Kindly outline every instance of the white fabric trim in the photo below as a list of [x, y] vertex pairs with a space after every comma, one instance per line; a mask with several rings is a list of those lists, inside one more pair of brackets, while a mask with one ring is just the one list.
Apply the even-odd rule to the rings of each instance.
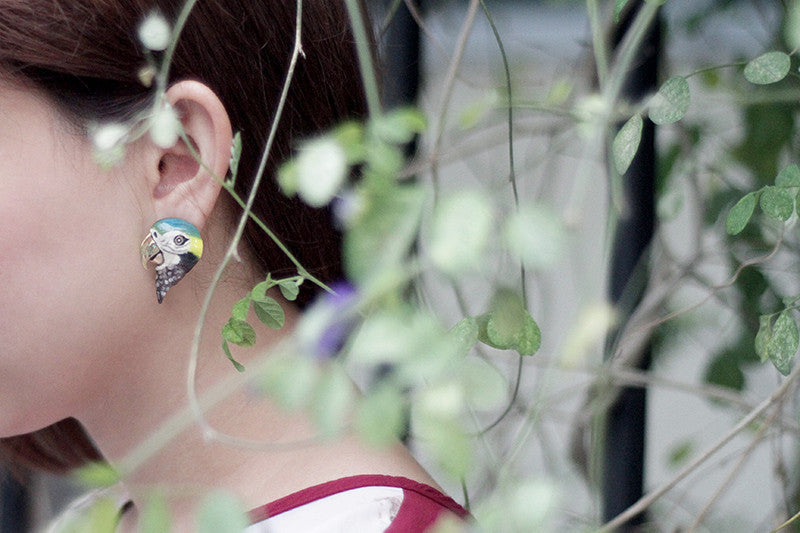
[[397, 514], [403, 501], [403, 489], [396, 487], [368, 486], [353, 489], [338, 493], [313, 501], [264, 520], [248, 527], [245, 533], [364, 533], [381, 533], [389, 526]]

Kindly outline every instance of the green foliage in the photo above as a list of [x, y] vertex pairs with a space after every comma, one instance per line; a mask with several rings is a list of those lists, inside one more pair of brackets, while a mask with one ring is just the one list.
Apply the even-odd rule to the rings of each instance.
[[518, 256], [521, 262], [528, 268], [541, 270], [551, 267], [562, 257], [567, 244], [567, 233], [564, 225], [557, 214], [549, 207], [539, 204], [523, 204], [513, 213], [507, 217], [503, 234], [507, 248]]
[[479, 266], [490, 237], [493, 216], [491, 206], [485, 196], [473, 191], [464, 191], [450, 196], [437, 206], [431, 230], [429, 254], [434, 265], [443, 272], [454, 274], [462, 271], [475, 269]]
[[763, 85], [775, 83], [784, 79], [790, 70], [791, 62], [788, 55], [779, 51], [774, 51], [766, 53], [751, 61], [745, 66], [744, 73], [745, 78], [750, 82], [756, 84]]
[[76, 470], [73, 475], [77, 481], [89, 487], [106, 487], [111, 486], [119, 482], [121, 478], [118, 472], [111, 466], [107, 463], [103, 462], [92, 462]]
[[229, 172], [231, 177], [228, 183], [230, 187], [233, 187], [236, 177], [238, 174], [238, 168], [241, 157], [242, 148], [241, 133], [237, 131], [233, 138], [231, 149], [231, 157], [229, 163]]
[[344, 256], [348, 277], [353, 280], [362, 283], [372, 276], [376, 276], [387, 269], [395, 268], [404, 262], [416, 238], [425, 199], [425, 192], [421, 187], [414, 185], [376, 185], [374, 190], [371, 186], [362, 191], [365, 206], [344, 237]]
[[226, 491], [213, 491], [204, 498], [198, 511], [196, 529], [197, 533], [241, 533], [250, 523], [245, 509], [236, 497]]
[[776, 177], [774, 186], [766, 185], [757, 191], [748, 193], [739, 200], [729, 211], [726, 220], [726, 230], [731, 235], [736, 235], [742, 232], [752, 218], [757, 201], [763, 212], [772, 219], [783, 222], [788, 221], [795, 212], [796, 208], [795, 200], [800, 191], [800, 169], [795, 163], [784, 168]]
[[759, 330], [756, 336], [755, 345], [756, 352], [763, 362], [769, 359], [782, 375], [788, 375], [792, 367], [794, 357], [800, 345], [800, 335], [797, 324], [787, 309], [777, 314], [777, 320], [774, 315], [765, 315], [761, 317]]
[[256, 330], [248, 321], [248, 317], [251, 306], [260, 322], [272, 329], [281, 329], [285, 323], [285, 313], [279, 302], [266, 293], [271, 289], [277, 286], [285, 298], [290, 301], [295, 300], [299, 292], [299, 287], [304, 279], [301, 275], [274, 281], [269, 274], [266, 280], [255, 285], [253, 290], [233, 305], [230, 320], [222, 327], [222, 349], [226, 356], [238, 371], [242, 372], [246, 369], [242, 364], [235, 360], [230, 349], [229, 343], [242, 347], [251, 347], [255, 345], [257, 338]]
[[408, 404], [402, 392], [396, 387], [386, 384], [382, 384], [367, 394], [359, 404], [355, 424], [359, 434], [369, 444], [376, 447], [383, 447], [397, 441], [406, 428], [407, 420]]
[[616, 135], [612, 145], [612, 151], [616, 170], [621, 175], [625, 173], [633, 160], [639, 146], [641, 139], [643, 127], [643, 120], [640, 114], [635, 114], [626, 122]]
[[88, 509], [83, 510], [77, 515], [71, 518], [60, 531], [60, 533], [113, 533], [117, 530], [117, 526], [119, 519], [119, 508], [116, 502], [112, 498], [102, 497], [93, 502]]
[[688, 110], [690, 105], [690, 89], [688, 83], [684, 77], [678, 76], [674, 76], [665, 82], [651, 99], [649, 105], [649, 117], [654, 124], [661, 125], [668, 124], [676, 122], [682, 119]]
[[153, 491], [148, 497], [146, 503], [141, 512], [139, 520], [139, 531], [142, 533], [167, 533], [171, 530], [170, 525], [170, 514], [164, 495], [157, 491]]
[[537, 324], [524, 307], [521, 297], [514, 291], [504, 288], [499, 288], [495, 293], [489, 306], [490, 312], [478, 318], [479, 333], [478, 337], [481, 342], [495, 348], [516, 350], [520, 355], [534, 355], [541, 345], [541, 333]]

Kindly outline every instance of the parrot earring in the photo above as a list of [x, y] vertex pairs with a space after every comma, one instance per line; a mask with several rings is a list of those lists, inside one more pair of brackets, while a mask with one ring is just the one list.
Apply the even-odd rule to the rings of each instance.
[[154, 223], [149, 232], [140, 245], [140, 251], [143, 268], [148, 269], [148, 263], [154, 263], [156, 271], [156, 291], [158, 302], [161, 303], [168, 290], [182, 279], [197, 262], [201, 257], [203, 249], [203, 242], [198, 230], [194, 225], [182, 219], [176, 218], [165, 218]]

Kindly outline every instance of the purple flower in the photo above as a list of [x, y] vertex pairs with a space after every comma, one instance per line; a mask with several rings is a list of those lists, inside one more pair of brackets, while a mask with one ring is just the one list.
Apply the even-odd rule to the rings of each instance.
[[358, 321], [359, 316], [356, 311], [356, 305], [359, 294], [356, 288], [348, 282], [339, 282], [332, 285], [332, 293], [325, 293], [316, 299], [305, 313], [298, 328], [298, 335], [305, 352], [321, 360], [326, 360], [335, 356], [342, 348]]

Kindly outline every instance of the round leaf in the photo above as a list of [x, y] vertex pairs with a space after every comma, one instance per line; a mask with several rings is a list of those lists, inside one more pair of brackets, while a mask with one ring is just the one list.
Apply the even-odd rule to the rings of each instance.
[[444, 272], [454, 273], [476, 267], [481, 263], [481, 256], [488, 242], [492, 226], [492, 209], [485, 196], [473, 191], [458, 193], [449, 197], [439, 205], [434, 215], [430, 241], [430, 256], [435, 265]]
[[797, 351], [800, 344], [800, 333], [797, 325], [795, 321], [791, 316], [789, 311], [783, 311], [779, 316], [774, 325], [771, 337], [767, 345], [767, 351], [770, 359], [778, 370], [784, 375], [788, 375], [791, 370], [793, 359]]
[[649, 117], [656, 124], [660, 125], [673, 123], [683, 118], [689, 107], [690, 103], [690, 91], [688, 83], [684, 77], [676, 76], [666, 81], [652, 98], [649, 105]]
[[752, 216], [757, 202], [757, 193], [749, 193], [739, 200], [730, 210], [726, 219], [726, 232], [731, 235], [736, 235], [744, 229]]
[[775, 185], [781, 187], [800, 187], [800, 167], [796, 164], [791, 164], [780, 171], [775, 180]]
[[766, 53], [751, 61], [745, 66], [744, 73], [745, 78], [752, 83], [762, 85], [774, 83], [784, 79], [790, 70], [790, 59], [788, 55], [779, 51], [773, 51]]
[[785, 221], [789, 219], [793, 213], [794, 209], [794, 196], [785, 189], [773, 186], [769, 186], [764, 188], [760, 198], [760, 205], [765, 214], [776, 220]]
[[401, 392], [395, 387], [384, 385], [363, 398], [359, 407], [356, 420], [356, 426], [361, 436], [368, 443], [375, 446], [383, 446], [388, 445], [395, 441], [405, 429], [406, 421], [407, 404]]
[[170, 529], [170, 513], [167, 505], [166, 500], [162, 494], [155, 492], [148, 496], [146, 503], [141, 513], [139, 531], [142, 533], [169, 533]]
[[566, 232], [557, 214], [547, 207], [536, 205], [523, 206], [509, 217], [506, 223], [504, 234], [507, 246], [520, 257], [521, 261], [529, 268], [545, 268], [552, 265], [561, 257], [566, 241]]
[[759, 328], [755, 338], [755, 350], [762, 363], [766, 361], [769, 357], [768, 348], [769, 342], [772, 336], [772, 326], [771, 315], [763, 315], [759, 317]]
[[629, 119], [618, 132], [613, 142], [612, 149], [614, 161], [617, 172], [621, 175], [626, 172], [638, 150], [641, 139], [643, 127], [643, 120], [640, 114], [636, 114]]
[[202, 502], [197, 519], [197, 532], [202, 533], [240, 533], [246, 529], [249, 523], [245, 509], [237, 498], [228, 492], [216, 491], [207, 495]]
[[298, 297], [299, 293], [299, 288], [304, 278], [300, 278], [298, 279], [294, 279], [282, 280], [278, 282], [280, 291], [285, 299], [289, 301], [294, 301]]
[[339, 365], [333, 364], [325, 369], [315, 391], [312, 409], [316, 426], [323, 435], [333, 435], [346, 427], [348, 418], [355, 395], [352, 383], [347, 375]]

